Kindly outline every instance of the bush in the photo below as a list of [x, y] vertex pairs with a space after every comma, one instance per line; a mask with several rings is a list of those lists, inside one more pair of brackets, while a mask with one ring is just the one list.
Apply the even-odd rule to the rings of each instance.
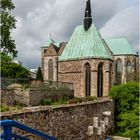
[[85, 98], [89, 101], [93, 101], [97, 99], [95, 96], [90, 96]]
[[135, 82], [131, 82], [131, 83], [124, 84], [116, 86], [113, 87], [110, 92], [109, 95], [115, 99], [115, 120], [116, 124], [115, 129], [115, 133], [122, 136], [130, 137], [136, 140], [138, 140], [139, 128], [138, 124], [139, 118], [139, 84]]
[[40, 101], [40, 104], [43, 105], [52, 105], [52, 100], [50, 99], [44, 99]]
[[0, 112], [4, 112], [9, 111], [9, 107], [7, 106], [0, 106]]
[[74, 98], [69, 100], [66, 102], [69, 104], [74, 104], [79, 103], [79, 102], [78, 98]]
[[16, 102], [15, 101], [14, 106], [2, 105], [0, 107], [0, 112], [4, 112], [14, 110], [19, 110], [23, 108], [23, 107], [27, 107], [24, 105]]

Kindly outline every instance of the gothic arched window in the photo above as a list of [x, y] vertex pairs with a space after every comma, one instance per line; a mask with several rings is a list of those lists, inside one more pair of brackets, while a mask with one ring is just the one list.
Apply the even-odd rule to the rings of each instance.
[[110, 89], [113, 83], [112, 80], [113, 82], [112, 70], [113, 72], [112, 68], [112, 64], [110, 64], [109, 67], [109, 87]]
[[126, 76], [127, 74], [126, 79], [127, 82], [133, 79], [133, 73], [134, 75], [133, 70], [133, 66], [131, 62], [131, 61], [128, 60], [126, 64]]
[[122, 70], [123, 66], [122, 68], [122, 63], [121, 59], [117, 59], [116, 62], [115, 66], [116, 64], [115, 68], [116, 66], [116, 83], [117, 85], [122, 83]]
[[126, 66], [127, 73], [128, 75], [131, 74], [132, 70], [132, 66], [131, 61], [128, 60]]
[[101, 63], [103, 62], [99, 63], [98, 68], [98, 73], [97, 86], [97, 97], [102, 97], [103, 95], [103, 63]]
[[86, 97], [91, 95], [91, 68], [89, 63], [87, 63], [84, 65], [85, 75], [85, 95]]
[[51, 80], [52, 82], [53, 78], [53, 60], [51, 58], [48, 63], [48, 80]]

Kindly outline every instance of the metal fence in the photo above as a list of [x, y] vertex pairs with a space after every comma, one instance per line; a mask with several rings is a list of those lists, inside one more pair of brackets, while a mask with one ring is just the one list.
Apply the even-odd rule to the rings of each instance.
[[25, 85], [29, 84], [32, 89], [38, 88], [42, 87], [40, 88], [47, 88], [51, 87], [53, 89], [68, 89], [72, 90], [74, 89], [73, 84], [73, 83], [62, 82], [54, 81], [47, 81], [39, 82], [35, 80], [27, 78], [20, 79], [16, 78], [18, 79], [4, 78], [2, 76], [0, 83], [1, 81], [0, 85], [1, 83], [1, 89], [6, 89], [9, 85], [14, 84], [18, 84]]
[[50, 85], [57, 87], [63, 87], [67, 88], [71, 90], [75, 90], [74, 89], [73, 83], [66, 82], [54, 81], [44, 81], [44, 85], [47, 85], [45, 86], [49, 85], [52, 86]]
[[17, 79], [11, 78], [3, 78], [2, 76], [0, 83], [1, 81], [0, 86], [1, 84], [1, 89], [4, 89], [8, 87], [9, 85], [17, 83], [20, 84], [31, 84], [31, 79], [25, 78], [19, 79], [18, 77]]

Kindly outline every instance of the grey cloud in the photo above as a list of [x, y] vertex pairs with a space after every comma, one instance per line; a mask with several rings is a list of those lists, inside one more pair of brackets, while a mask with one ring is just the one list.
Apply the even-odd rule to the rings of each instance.
[[95, 0], [95, 1], [93, 0], [93, 17], [94, 22], [98, 28], [101, 28], [106, 22], [107, 21], [117, 13], [120, 8], [120, 6], [121, 0], [105, 0], [103, 1], [99, 0]]
[[106, 24], [104, 27], [102, 27], [100, 31], [103, 37], [124, 37], [128, 38], [128, 39], [132, 45], [136, 48], [137, 45], [138, 47], [139, 41], [139, 29], [138, 14], [139, 14], [138, 10], [138, 6], [136, 5], [133, 6], [128, 8], [124, 10], [123, 10], [117, 14], [108, 22]]
[[[17, 19], [18, 21], [16, 30], [13, 30], [12, 34], [14, 39], [16, 40], [17, 48], [19, 52], [18, 55], [18, 59], [20, 59], [24, 64], [25, 65], [32, 68], [37, 67], [41, 64], [40, 63], [41, 46], [49, 37], [50, 32], [52, 36], [56, 41], [68, 41], [70, 37], [70, 36], [77, 25], [82, 24], [83, 24], [84, 13], [85, 7], [85, 0], [66, 0], [62, 1], [58, 0], [12, 0], [15, 4], [16, 8], [13, 13]], [[101, 28], [115, 16], [122, 7], [122, 0], [91, 0], [92, 2], [92, 11], [93, 21], [99, 30]], [[130, 37], [133, 41], [135, 37], [133, 35]], [[29, 54], [31, 53], [32, 55]]]

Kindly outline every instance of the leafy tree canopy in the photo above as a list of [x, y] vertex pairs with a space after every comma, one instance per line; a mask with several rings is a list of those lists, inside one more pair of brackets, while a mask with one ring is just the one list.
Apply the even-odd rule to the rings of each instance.
[[10, 0], [1, 0], [1, 7], [0, 5], [1, 11], [1, 53], [6, 54], [4, 55], [9, 55], [13, 57], [16, 57], [17, 56], [17, 52], [15, 42], [16, 41], [12, 40], [11, 35], [11, 31], [14, 27], [15, 29], [15, 24], [16, 20], [15, 20], [14, 16], [12, 16], [10, 12], [11, 12], [11, 9], [12, 11], [15, 7], [12, 1]]
[[131, 83], [124, 84], [116, 86], [113, 87], [110, 92], [110, 96], [114, 98], [115, 100], [115, 120], [116, 124], [115, 129], [115, 133], [118, 135], [129, 137], [133, 138], [133, 140], [138, 140], [139, 134], [139, 126], [138, 121], [139, 123], [139, 84], [135, 82], [131, 82]]
[[1, 54], [1, 76], [7, 78], [28, 78], [29, 76], [29, 71], [21, 65], [19, 64], [14, 63], [12, 59], [8, 56], [3, 54]]

